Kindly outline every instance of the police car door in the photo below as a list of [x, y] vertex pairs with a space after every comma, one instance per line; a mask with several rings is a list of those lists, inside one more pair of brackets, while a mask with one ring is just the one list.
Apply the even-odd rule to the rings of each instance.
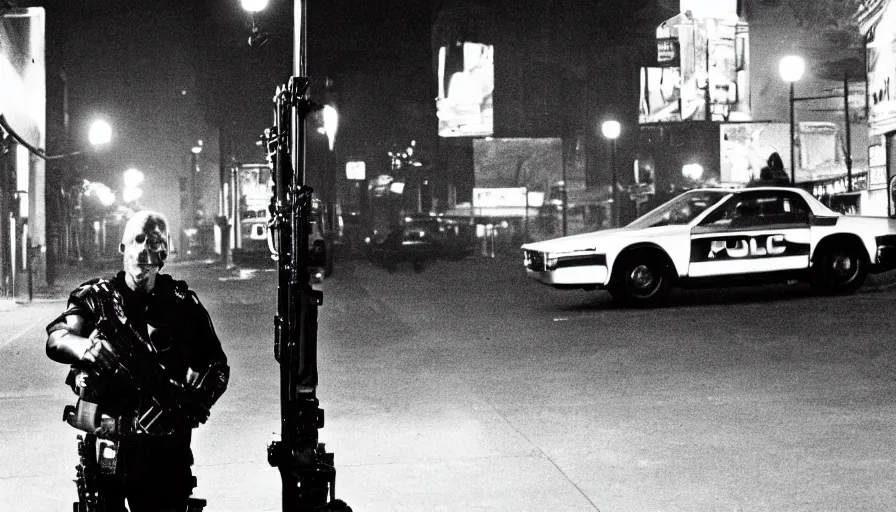
[[794, 192], [786, 190], [753, 190], [736, 194], [692, 229], [689, 275], [693, 277], [727, 276], [806, 269], [809, 265], [810, 241], [810, 209], [804, 200]]

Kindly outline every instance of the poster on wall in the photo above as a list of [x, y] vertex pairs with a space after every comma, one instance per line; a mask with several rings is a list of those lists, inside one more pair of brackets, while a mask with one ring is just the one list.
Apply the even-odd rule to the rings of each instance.
[[[683, 120], [682, 111], [693, 113], [698, 105], [682, 105], [682, 89], [681, 72], [679, 67], [669, 66], [671, 67], [649, 67], [641, 69], [640, 123], [679, 121]], [[693, 91], [689, 96], [694, 97], [697, 93]]]
[[787, 143], [789, 136], [789, 123], [755, 122], [750, 123], [733, 123], [720, 125], [720, 178], [723, 183], [738, 184], [744, 184], [760, 178], [760, 171], [767, 163], [768, 159], [772, 153], [778, 153], [783, 162], [790, 162], [790, 149]]
[[[548, 192], [562, 180], [564, 174], [562, 153], [563, 147], [561, 138], [501, 138], [497, 139], [477, 139], [473, 141], [475, 179], [475, 188], [499, 188], [524, 187], [529, 190]], [[585, 188], [585, 170], [575, 165], [567, 165], [566, 173], [566, 182], [569, 190]]]
[[889, 218], [896, 218], [896, 174], [890, 178], [889, 187], [889, 208]]
[[876, 190], [886, 188], [887, 184], [886, 155], [884, 144], [869, 145], [868, 152], [869, 171], [868, 178], [868, 190]]
[[866, 50], [867, 54], [867, 64], [869, 119], [869, 136], [881, 135], [896, 130], [896, 2], [890, 1], [875, 29], [870, 32]]
[[444, 46], [439, 49], [438, 62], [438, 95], [436, 99], [439, 135], [443, 137], [488, 136], [493, 135], [494, 50], [493, 46], [474, 42], [459, 42], [453, 45]]
[[692, 16], [681, 14], [661, 24], [657, 30], [657, 60], [655, 65], [641, 68], [640, 123], [647, 123], [712, 119], [722, 121], [749, 121], [748, 26], [735, 16], [720, 18]]

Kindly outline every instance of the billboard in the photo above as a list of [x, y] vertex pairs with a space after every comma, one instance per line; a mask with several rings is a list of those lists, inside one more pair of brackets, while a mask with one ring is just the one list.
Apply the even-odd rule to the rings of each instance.
[[869, 118], [869, 136], [882, 135], [896, 129], [896, 2], [891, 1], [887, 5], [875, 29], [869, 32], [867, 47], [867, 67]]
[[[720, 124], [720, 180], [725, 183], [747, 183], [753, 179], [759, 179], [759, 173], [772, 153], [778, 153], [785, 165], [786, 172], [790, 175], [790, 123], [762, 122]], [[847, 174], [842, 137], [836, 124], [828, 122], [799, 122], [795, 128], [796, 172], [794, 176], [796, 183], [815, 182], [843, 177]]]
[[789, 168], [790, 158], [790, 148], [788, 143], [790, 128], [788, 123], [758, 122], [720, 124], [720, 182], [731, 184], [745, 184], [751, 181], [760, 179], [760, 171], [767, 163], [768, 157], [776, 151]]
[[444, 137], [489, 136], [493, 134], [494, 50], [493, 46], [474, 42], [464, 42], [440, 47], [438, 57], [438, 96], [436, 97], [439, 135]]
[[366, 165], [365, 161], [350, 160], [346, 162], [346, 179], [351, 180], [358, 180], [362, 181], [366, 179]]
[[[475, 188], [507, 188], [524, 187], [531, 191], [549, 192], [551, 188], [563, 180], [564, 171], [562, 138], [488, 138], [473, 140], [475, 179]], [[584, 165], [579, 165], [576, 158], [570, 158], [565, 170], [567, 189], [585, 188], [585, 176]]]
[[657, 48], [655, 64], [641, 68], [640, 85], [639, 119], [641, 123], [699, 120], [742, 121], [749, 120], [748, 48], [748, 27], [735, 17], [723, 19], [709, 18], [693, 18], [686, 12], [662, 23], [657, 30]]

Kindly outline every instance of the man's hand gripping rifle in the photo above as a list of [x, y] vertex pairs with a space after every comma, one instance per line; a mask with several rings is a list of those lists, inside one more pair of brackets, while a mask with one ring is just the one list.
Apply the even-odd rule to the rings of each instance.
[[[98, 487], [98, 479], [103, 475], [118, 474], [117, 442], [123, 436], [136, 433], [151, 435], [168, 434], [172, 428], [194, 427], [208, 418], [210, 408], [221, 392], [212, 385], [206, 386], [207, 377], [220, 368], [210, 368], [198, 375], [191, 375], [191, 386], [168, 379], [152, 344], [147, 342], [128, 322], [121, 307], [121, 297], [115, 292], [109, 297], [97, 298], [98, 316], [92, 338], [100, 337], [108, 343], [117, 356], [117, 361], [111, 370], [105, 371], [94, 368], [73, 368], [68, 382], [78, 393], [79, 399], [76, 406], [66, 406], [62, 420], [87, 433], [78, 437], [78, 449], [80, 464], [76, 467], [78, 500], [74, 505], [75, 512], [106, 512], [105, 500]], [[113, 382], [117, 386], [125, 386], [137, 403], [111, 405], [115, 415], [106, 414], [103, 410], [111, 404], [103, 403], [104, 390]], [[204, 500], [190, 497], [186, 508], [190, 512], [200, 512], [204, 505]]]
[[[168, 434], [175, 428], [194, 427], [207, 420], [211, 406], [217, 397], [214, 390], [206, 389], [205, 380], [212, 369], [206, 370], [188, 387], [185, 383], [172, 380], [166, 375], [164, 366], [159, 362], [155, 348], [127, 321], [120, 304], [120, 297], [116, 295], [102, 300], [93, 337], [100, 337], [108, 342], [119, 359], [113, 371], [101, 371], [91, 368], [74, 369], [71, 376], [73, 387], [80, 394], [77, 406], [66, 406], [63, 419], [74, 427], [99, 437], [113, 439], [133, 433], [156, 435]], [[118, 385], [127, 386], [137, 402], [133, 411], [121, 411], [123, 416], [111, 417], [103, 413], [102, 396], [108, 385], [113, 381]]]
[[[312, 288], [308, 237], [310, 232], [312, 189], [304, 184], [304, 127], [306, 115], [316, 107], [307, 98], [309, 80], [303, 77], [292, 77], [286, 85], [278, 88], [276, 98], [276, 125], [265, 133], [269, 160], [272, 166], [274, 189], [270, 207], [271, 218], [270, 225], [271, 247], [278, 262], [279, 278], [277, 315], [275, 319], [275, 358], [280, 367], [281, 439], [268, 445], [268, 462], [280, 470], [284, 511], [352, 511], [344, 502], [335, 498], [335, 479], [334, 454], [326, 452], [324, 443], [318, 443], [318, 430], [324, 426], [324, 413], [316, 396], [317, 376], [317, 342], [318, 308], [322, 301], [322, 293]], [[293, 137], [293, 125], [298, 132]]]

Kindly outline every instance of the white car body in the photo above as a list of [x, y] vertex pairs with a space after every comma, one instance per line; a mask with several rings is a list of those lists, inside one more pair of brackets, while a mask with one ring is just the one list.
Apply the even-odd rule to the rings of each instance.
[[[540, 282], [562, 288], [609, 288], [618, 277], [617, 268], [633, 250], [644, 249], [662, 260], [678, 285], [705, 280], [778, 276], [782, 279], [807, 276], [817, 258], [819, 247], [845, 244], [864, 248], [865, 272], [894, 269], [893, 255], [896, 250], [896, 225], [888, 218], [845, 216], [832, 211], [802, 189], [783, 187], [758, 187], [739, 189], [700, 189], [687, 192], [651, 211], [625, 227], [531, 243], [522, 246], [527, 274]], [[677, 215], [675, 208], [681, 204], [697, 211], [704, 196], [715, 202], [691, 218], [683, 214], [681, 224], [669, 219], [669, 214]]]

